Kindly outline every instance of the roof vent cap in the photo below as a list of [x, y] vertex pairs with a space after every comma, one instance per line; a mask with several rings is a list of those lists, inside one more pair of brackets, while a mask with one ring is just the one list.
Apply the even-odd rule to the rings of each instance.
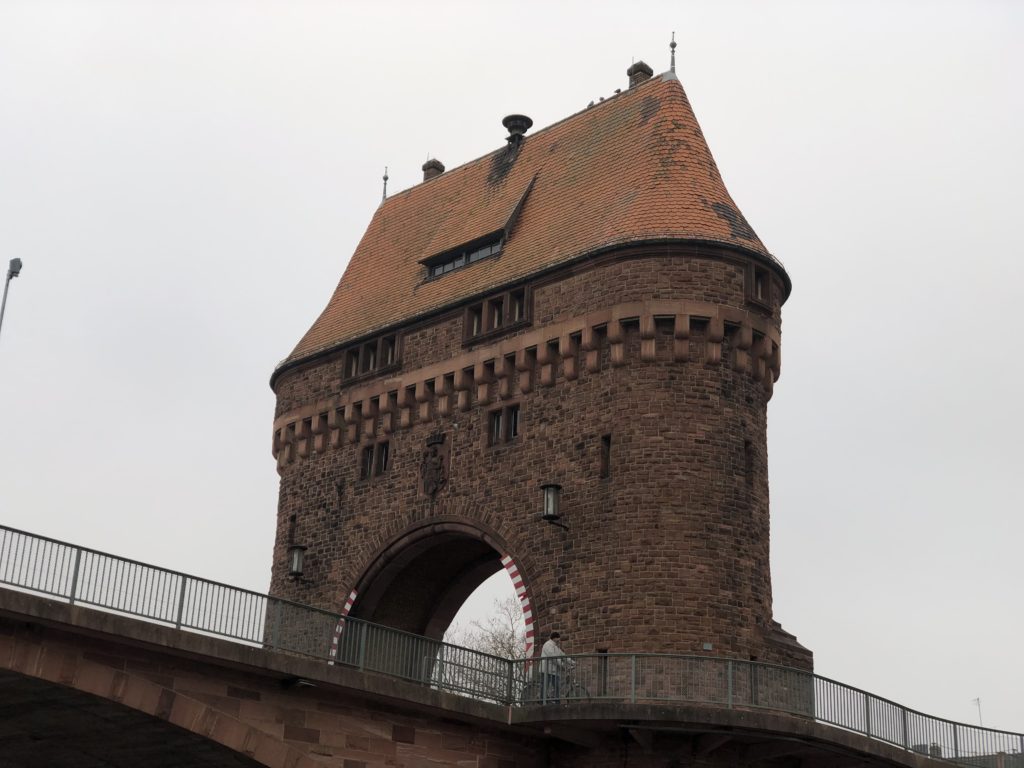
[[642, 60], [634, 63], [627, 70], [627, 75], [629, 79], [629, 87], [631, 88], [649, 79], [653, 76], [653, 69]]
[[445, 170], [445, 166], [438, 159], [430, 158], [422, 165], [423, 177], [424, 182], [442, 174]]
[[522, 140], [524, 135], [533, 124], [532, 119], [524, 115], [517, 114], [513, 114], [505, 117], [502, 121], [503, 126], [510, 132], [507, 138], [508, 144], [518, 144]]

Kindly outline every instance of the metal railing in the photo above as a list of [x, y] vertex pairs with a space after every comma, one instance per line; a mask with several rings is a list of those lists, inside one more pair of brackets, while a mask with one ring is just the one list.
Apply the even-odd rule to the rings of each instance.
[[627, 703], [691, 703], [727, 708], [768, 710], [806, 717], [902, 748], [978, 768], [1024, 768], [1024, 734], [984, 728], [932, 717], [861, 690], [801, 670], [750, 661], [658, 654], [593, 654], [570, 656], [559, 662], [534, 659], [512, 661], [334, 613], [0, 526], [0, 584], [102, 609], [265, 648], [280, 650], [415, 682], [442, 691], [513, 706], [527, 706], [587, 700]]
[[158, 623], [241, 642], [252, 646], [280, 650], [425, 684], [444, 691], [507, 704], [509, 685], [509, 662], [505, 659], [293, 602], [36, 535], [0, 525], [0, 584]]

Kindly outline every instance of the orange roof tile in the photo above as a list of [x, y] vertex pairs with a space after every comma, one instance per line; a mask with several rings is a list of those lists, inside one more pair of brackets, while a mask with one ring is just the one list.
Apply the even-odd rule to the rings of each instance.
[[[507, 146], [389, 198], [377, 210], [326, 308], [278, 370], [307, 357], [505, 285], [611, 245], [666, 239], [714, 242], [735, 246], [774, 260], [737, 209], [725, 187], [680, 82], [670, 71], [526, 137], [511, 164]], [[422, 261], [503, 228], [535, 179], [499, 257], [489, 258], [428, 281]]]

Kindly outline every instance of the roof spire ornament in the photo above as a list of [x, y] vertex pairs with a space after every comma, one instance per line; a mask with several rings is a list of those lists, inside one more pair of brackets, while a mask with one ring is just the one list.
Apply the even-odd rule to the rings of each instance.
[[386, 200], [387, 194], [387, 183], [389, 178], [387, 170], [387, 166], [386, 165], [383, 177], [383, 185], [382, 202]]
[[672, 34], [672, 38], [670, 43], [671, 57], [670, 69], [673, 73], [676, 71], [675, 56], [675, 51], [677, 44], [674, 39], [675, 33], [673, 30]]

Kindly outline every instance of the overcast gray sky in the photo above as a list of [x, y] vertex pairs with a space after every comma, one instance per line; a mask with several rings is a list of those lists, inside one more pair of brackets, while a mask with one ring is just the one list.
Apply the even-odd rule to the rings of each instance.
[[278, 483], [270, 447], [274, 403], [267, 377], [323, 308], [379, 201], [385, 164], [393, 192], [416, 184], [428, 153], [452, 168], [501, 145], [503, 115], [523, 111], [543, 127], [626, 85], [625, 70], [635, 58], [666, 70], [670, 32], [678, 33], [677, 67], [729, 189], [764, 243], [788, 266], [795, 288], [784, 310], [783, 373], [769, 408], [775, 616], [815, 652], [817, 672], [930, 713], [977, 724], [980, 696], [985, 725], [1024, 731], [1021, 436], [1024, 432], [1020, 308], [1024, 271], [1019, 232], [1024, 171], [1023, 5], [1009, 2], [695, 2], [599, 3], [74, 2], [0, 0], [0, 263], [20, 256], [25, 270], [11, 286], [0, 349], [0, 523], [259, 590], [268, 586]]

